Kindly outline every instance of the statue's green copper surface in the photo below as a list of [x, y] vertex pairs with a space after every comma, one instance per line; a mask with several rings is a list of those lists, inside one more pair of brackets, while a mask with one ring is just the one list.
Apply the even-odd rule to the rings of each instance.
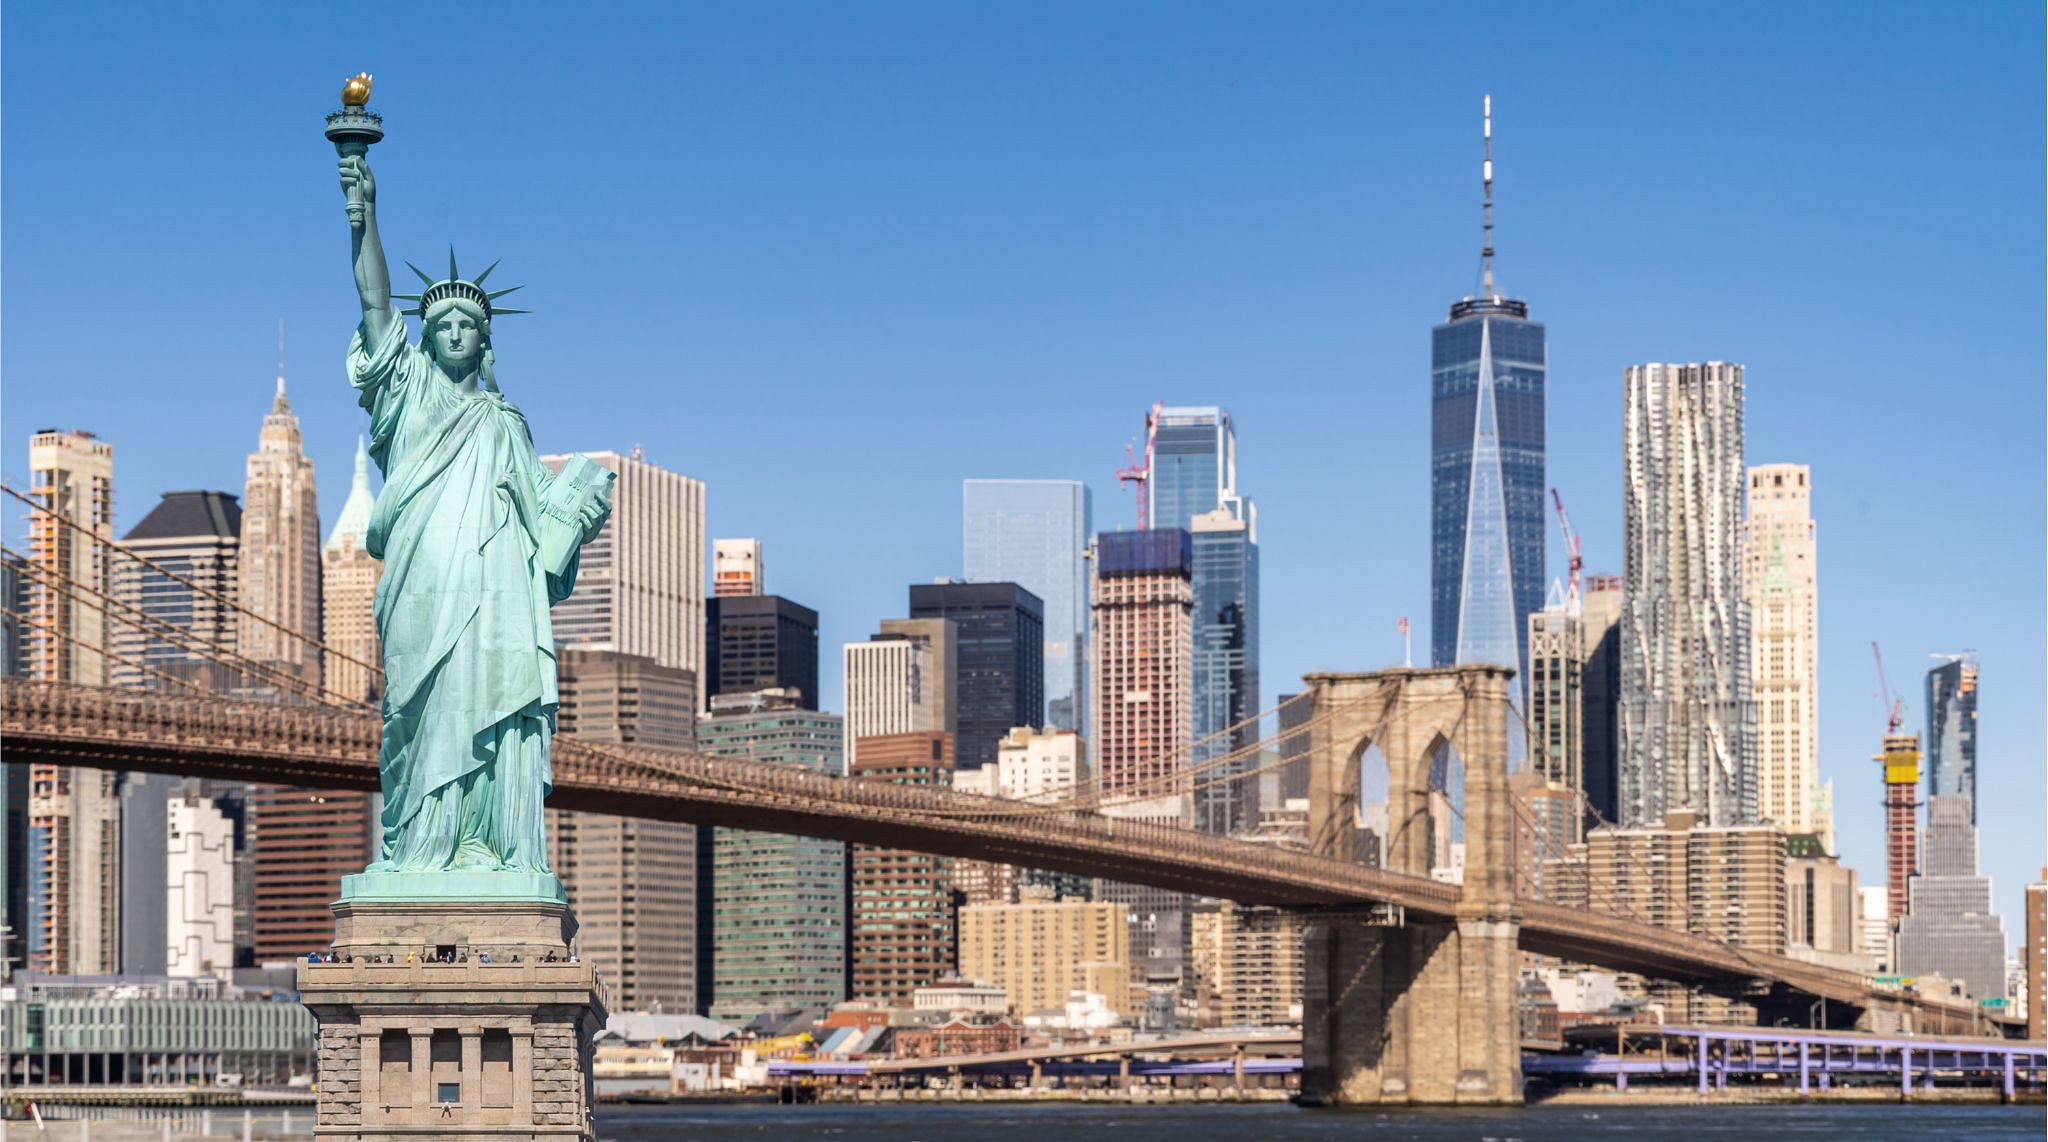
[[362, 316], [347, 353], [347, 373], [370, 417], [370, 455], [385, 475], [367, 536], [367, 549], [385, 562], [373, 609], [385, 668], [380, 774], [384, 798], [381, 853], [363, 874], [344, 878], [343, 899], [562, 899], [546, 853], [543, 802], [551, 786], [549, 750], [558, 700], [549, 607], [567, 597], [575, 583], [578, 547], [596, 537], [609, 514], [610, 473], [578, 456], [557, 475], [538, 462], [526, 420], [496, 385], [490, 339], [495, 297], [459, 274], [451, 251], [448, 278], [428, 281], [415, 311], [423, 318], [420, 343], [409, 343], [378, 235], [376, 189], [364, 146], [343, 147], [337, 139]]

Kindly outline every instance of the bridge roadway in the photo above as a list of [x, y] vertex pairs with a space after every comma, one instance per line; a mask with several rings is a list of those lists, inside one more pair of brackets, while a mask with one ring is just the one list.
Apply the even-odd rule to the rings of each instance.
[[[784, 766], [671, 750], [592, 743], [561, 736], [554, 747], [554, 807], [867, 843], [1093, 876], [1258, 904], [1340, 913], [1393, 904], [1411, 920], [1454, 920], [1457, 886], [1183, 829], [924, 787], [810, 773]], [[324, 788], [376, 790], [380, 726], [376, 716], [333, 708], [87, 687], [9, 678], [0, 681], [0, 761], [51, 763]], [[1613, 916], [1524, 898], [1518, 939], [1523, 950], [1702, 987], [1716, 993], [1786, 1008], [1820, 997], [1858, 1011], [1872, 1005], [1912, 1010], [1921, 1033], [1966, 1032], [1973, 1026], [1969, 1009], [1872, 989], [1861, 976]]]

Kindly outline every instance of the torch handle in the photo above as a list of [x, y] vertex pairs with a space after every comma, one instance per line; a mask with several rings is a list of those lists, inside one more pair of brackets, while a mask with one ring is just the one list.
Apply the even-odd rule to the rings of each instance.
[[[366, 209], [360, 188], [351, 187], [346, 194], [346, 211], [351, 222], [359, 226], [365, 221]], [[370, 142], [362, 139], [342, 139], [334, 142], [338, 157], [366, 157]]]

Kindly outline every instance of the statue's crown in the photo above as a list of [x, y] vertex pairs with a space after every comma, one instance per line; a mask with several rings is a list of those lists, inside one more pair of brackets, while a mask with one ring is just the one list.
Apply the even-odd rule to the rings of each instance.
[[457, 268], [455, 253], [451, 245], [448, 274], [445, 280], [437, 280], [409, 262], [404, 263], [425, 283], [426, 289], [420, 294], [392, 294], [395, 299], [417, 301], [416, 308], [404, 310], [405, 314], [423, 317], [438, 302], [454, 299], [466, 300], [482, 310], [486, 321], [501, 314], [521, 314], [531, 312], [523, 309], [496, 308], [491, 304], [495, 299], [522, 288], [518, 286], [487, 292], [481, 286], [498, 264], [494, 262], [472, 280], [462, 279]]

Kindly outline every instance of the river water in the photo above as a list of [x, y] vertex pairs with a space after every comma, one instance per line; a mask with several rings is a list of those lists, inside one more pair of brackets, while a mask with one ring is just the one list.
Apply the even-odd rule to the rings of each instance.
[[1156, 1138], [1180, 1142], [1252, 1142], [1363, 1137], [1420, 1142], [1574, 1142], [1581, 1139], [1742, 1139], [1748, 1142], [1789, 1139], [1835, 1142], [1866, 1139], [1923, 1142], [1953, 1139], [2043, 1139], [2048, 1117], [2041, 1106], [1849, 1104], [1594, 1107], [1540, 1106], [1511, 1111], [1305, 1111], [1286, 1104], [1239, 1106], [1096, 1106], [1037, 1103], [997, 1105], [761, 1105], [601, 1108], [596, 1121], [600, 1142], [650, 1142], [657, 1139], [765, 1140], [828, 1139], [838, 1142], [980, 1142], [992, 1138], [1042, 1138], [1057, 1142], [1120, 1142]]

